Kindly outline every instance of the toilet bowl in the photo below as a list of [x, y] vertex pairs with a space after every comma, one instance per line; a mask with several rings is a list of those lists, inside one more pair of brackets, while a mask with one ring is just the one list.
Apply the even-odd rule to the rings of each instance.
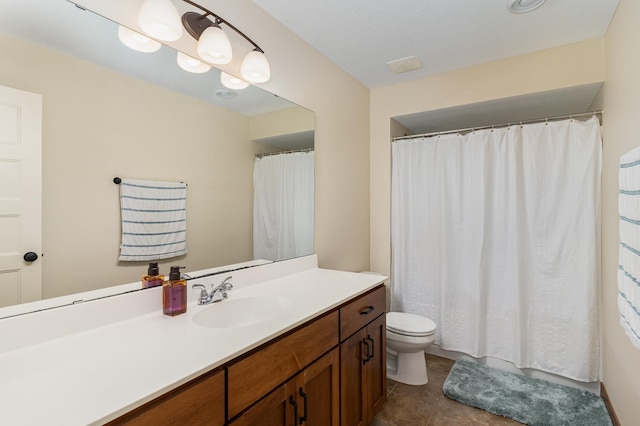
[[387, 377], [398, 382], [411, 385], [425, 385], [428, 381], [424, 352], [436, 339], [436, 325], [432, 320], [418, 315], [399, 312], [388, 312], [386, 316], [387, 367]]

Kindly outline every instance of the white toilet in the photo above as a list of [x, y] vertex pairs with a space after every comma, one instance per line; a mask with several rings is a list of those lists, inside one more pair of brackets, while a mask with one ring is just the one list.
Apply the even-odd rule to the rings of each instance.
[[436, 325], [432, 320], [418, 315], [399, 312], [387, 312], [386, 317], [387, 367], [387, 377], [398, 382], [411, 385], [425, 385], [428, 381], [424, 350], [434, 342], [436, 337]]

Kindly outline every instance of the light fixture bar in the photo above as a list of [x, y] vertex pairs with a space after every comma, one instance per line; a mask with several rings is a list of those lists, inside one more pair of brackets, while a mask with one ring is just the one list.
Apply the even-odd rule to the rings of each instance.
[[205, 18], [210, 15], [214, 17], [216, 26], [223, 23], [245, 39], [258, 51], [264, 54], [264, 52], [254, 41], [233, 25], [218, 15], [198, 4], [190, 0], [181, 0], [199, 9], [204, 12], [204, 16], [194, 12], [188, 12], [183, 15], [182, 20], [183, 24], [186, 29], [194, 38], [199, 39], [200, 36], [205, 29], [214, 24], [209, 20]]

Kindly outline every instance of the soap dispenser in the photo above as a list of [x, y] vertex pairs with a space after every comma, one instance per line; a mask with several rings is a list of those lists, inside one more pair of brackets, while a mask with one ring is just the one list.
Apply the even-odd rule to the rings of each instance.
[[157, 262], [150, 262], [149, 265], [147, 274], [142, 276], [142, 288], [146, 288], [159, 286], [163, 284], [164, 280], [164, 275], [159, 274], [159, 268]]
[[170, 270], [169, 280], [163, 283], [163, 314], [171, 316], [175, 316], [186, 312], [187, 308], [187, 291], [186, 280], [181, 279], [180, 269], [184, 267], [172, 266]]

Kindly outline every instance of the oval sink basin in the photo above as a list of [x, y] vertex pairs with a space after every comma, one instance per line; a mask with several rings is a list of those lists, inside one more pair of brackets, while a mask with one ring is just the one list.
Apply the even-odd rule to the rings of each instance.
[[227, 328], [244, 327], [260, 323], [274, 318], [281, 314], [291, 304], [288, 300], [284, 298], [276, 296], [255, 296], [240, 298], [234, 298], [231, 294], [229, 299], [214, 303], [204, 308], [193, 317], [193, 322], [198, 325], [211, 328]]

